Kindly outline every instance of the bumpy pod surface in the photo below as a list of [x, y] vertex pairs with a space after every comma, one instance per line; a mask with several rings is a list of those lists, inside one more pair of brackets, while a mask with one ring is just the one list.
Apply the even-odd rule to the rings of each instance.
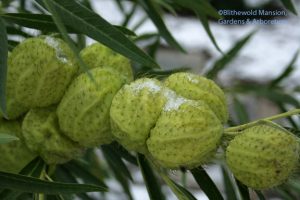
[[217, 116], [221, 121], [222, 123], [226, 123], [228, 119], [228, 112], [226, 100], [224, 93], [213, 81], [201, 76], [195, 74], [185, 72], [175, 73], [170, 76], [165, 80], [164, 85], [173, 90], [178, 94], [188, 99], [195, 100], [200, 100], [204, 101]]
[[226, 151], [226, 162], [236, 178], [244, 184], [255, 189], [264, 189], [276, 186], [286, 181], [297, 165], [299, 156], [299, 149], [300, 147], [296, 137], [290, 133], [283, 129], [265, 124], [267, 125], [258, 125], [244, 130], [241, 134], [236, 136], [229, 144]]
[[85, 63], [91, 68], [98, 68], [96, 67], [104, 68], [108, 68], [113, 69], [127, 78], [128, 82], [131, 82], [133, 79], [133, 74], [131, 65], [130, 60], [123, 56], [115, 52], [109, 48], [99, 43], [95, 43], [83, 49], [80, 54]]
[[114, 70], [98, 68], [89, 70], [94, 80], [94, 81], [85, 73], [77, 77], [70, 85], [58, 107], [57, 113], [60, 126], [63, 131], [68, 137], [86, 147], [91, 147], [112, 142], [112, 138], [110, 125], [109, 112], [112, 100], [117, 91], [120, 89], [125, 82], [125, 78]]
[[151, 131], [150, 137], [147, 141], [147, 146], [150, 153], [154, 159], [163, 166], [169, 168], [176, 168], [180, 167], [193, 168], [198, 166], [208, 161], [215, 153], [221, 139], [223, 128], [219, 120], [213, 112], [204, 102], [200, 101], [188, 100], [182, 97], [176, 96], [170, 92], [168, 92], [168, 100], [164, 107], [162, 112], [156, 123], [155, 127]]
[[71, 80], [78, 71], [78, 67], [74, 61], [73, 55], [67, 44], [65, 44], [62, 40], [47, 36], [45, 37], [40, 37], [27, 39], [21, 43], [14, 49], [9, 57], [8, 64], [7, 87], [7, 112], [10, 119], [16, 118], [31, 108], [40, 107], [45, 107], [59, 102]]
[[64, 135], [59, 128], [58, 122], [56, 114], [56, 107], [48, 107], [46, 108], [41, 108], [31, 109], [26, 115], [23, 122], [22, 127], [22, 133], [25, 140], [26, 144], [30, 150], [40, 155], [47, 164], [59, 164], [64, 163], [74, 158], [78, 157], [82, 155], [85, 150], [75, 142], [71, 140]]
[[134, 150], [143, 153], [146, 151], [146, 141], [149, 136], [150, 130], [155, 124], [165, 103], [165, 100], [161, 91], [162, 84], [158, 80], [146, 78], [142, 78], [135, 81], [128, 85], [125, 85], [115, 96], [112, 102], [111, 111], [110, 109], [111, 122], [113, 131], [112, 131], [117, 141], [118, 141], [125, 147], [130, 150]]
[[210, 108], [202, 101], [189, 100], [177, 94], [164, 86], [158, 81], [154, 79], [143, 78], [123, 87], [114, 97], [110, 112], [114, 136], [123, 146], [129, 150], [133, 150], [151, 155], [153, 159], [163, 166], [169, 168], [176, 168], [183, 167], [192, 168], [199, 165], [208, 160], [216, 150], [221, 138], [223, 128], [221, 122]]
[[0, 133], [7, 134], [15, 136], [16, 136], [20, 139], [18, 141], [14, 141], [6, 144], [0, 144], [1, 159], [0, 160], [0, 171], [8, 172], [13, 173], [17, 173], [24, 167], [33, 159], [37, 156], [36, 154], [30, 151], [23, 141], [22, 135], [21, 132], [21, 123], [18, 121], [8, 121], [0, 118]]

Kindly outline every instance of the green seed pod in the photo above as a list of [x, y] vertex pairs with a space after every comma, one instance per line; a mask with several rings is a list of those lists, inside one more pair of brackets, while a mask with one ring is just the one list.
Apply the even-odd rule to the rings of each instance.
[[[23, 114], [28, 111], [28, 108], [25, 107], [19, 103], [15, 100], [14, 90], [15, 84], [14, 86], [14, 82], [11, 78], [11, 74], [7, 76], [6, 87], [6, 108], [7, 118], [10, 119], [15, 119], [22, 115]], [[14, 58], [11, 58], [11, 54], [9, 51], [8, 56], [8, 61]], [[4, 117], [1, 110], [0, 111], [0, 118], [4, 118]]]
[[221, 121], [222, 123], [226, 123], [228, 119], [228, 113], [226, 100], [225, 96], [223, 92], [213, 81], [201, 76], [191, 73], [182, 72], [173, 74], [166, 79], [164, 83], [167, 87], [173, 90], [178, 94], [188, 99], [195, 100], [200, 100], [204, 101], [217, 116]]
[[40, 107], [45, 107], [59, 102], [63, 95], [67, 87], [74, 76], [77, 73], [78, 67], [74, 61], [72, 52], [67, 45], [62, 40], [47, 36], [45, 37], [40, 37], [27, 39], [21, 43], [14, 49], [9, 57], [8, 64], [7, 87], [7, 111], [9, 119], [13, 119], [18, 117], [23, 114], [31, 108]]
[[180, 168], [178, 167], [192, 168], [196, 167], [208, 161], [215, 153], [220, 142], [223, 130], [222, 124], [216, 116], [204, 102], [200, 101], [188, 100], [169, 91], [167, 95], [168, 99], [159, 118], [158, 119], [155, 126], [151, 131], [150, 137], [147, 141], [147, 146], [151, 155], [158, 163], [167, 168]]
[[231, 141], [228, 146], [226, 152], [226, 162], [236, 178], [244, 184], [255, 189], [267, 189], [279, 185], [288, 179], [298, 163], [299, 155], [299, 144], [298, 140], [295, 136], [284, 129], [271, 124], [260, 124], [244, 130]]
[[31, 109], [26, 115], [23, 122], [22, 127], [22, 131], [26, 144], [31, 151], [35, 152], [40, 155], [47, 164], [59, 164], [64, 163], [74, 158], [76, 158], [82, 155], [85, 150], [75, 142], [71, 140], [64, 135], [59, 128], [58, 122], [56, 114], [56, 108], [52, 106], [53, 107]]
[[165, 87], [158, 81], [154, 79], [143, 78], [123, 87], [116, 95], [113, 100], [110, 113], [113, 133], [117, 141], [129, 150], [134, 150], [151, 156], [157, 162], [161, 165], [168, 168], [177, 168], [181, 167], [192, 168], [200, 165], [205, 162], [215, 153], [221, 138], [223, 129], [222, 124], [213, 111], [202, 101], [189, 100], [183, 97], [178, 95], [173, 91]]
[[21, 123], [17, 121], [8, 121], [0, 118], [0, 133], [16, 136], [20, 139], [19, 140], [4, 144], [0, 144], [1, 159], [0, 160], [0, 171], [12, 173], [17, 173], [24, 167], [32, 160], [37, 156], [37, 155], [29, 150], [23, 141], [23, 140], [21, 132]]
[[112, 128], [112, 132], [116, 139], [120, 143], [129, 150], [134, 150], [142, 153], [146, 152], [146, 141], [149, 136], [150, 130], [155, 124], [165, 103], [165, 99], [161, 91], [162, 84], [158, 81], [154, 79], [142, 78], [128, 85], [125, 85], [115, 96], [113, 100], [110, 112]]
[[133, 74], [131, 66], [130, 60], [123, 56], [115, 52], [109, 48], [99, 43], [95, 43], [83, 49], [80, 54], [85, 63], [91, 68], [98, 68], [96, 67], [113, 69], [115, 70], [127, 78], [128, 82], [131, 82], [133, 79]]
[[113, 141], [110, 129], [110, 125], [109, 112], [112, 100], [117, 91], [120, 89], [125, 82], [125, 78], [113, 70], [98, 68], [90, 70], [90, 72], [94, 80], [94, 81], [85, 73], [77, 77], [71, 84], [59, 105], [57, 112], [60, 126], [63, 131], [68, 137], [86, 147], [91, 147], [103, 144], [107, 144]]

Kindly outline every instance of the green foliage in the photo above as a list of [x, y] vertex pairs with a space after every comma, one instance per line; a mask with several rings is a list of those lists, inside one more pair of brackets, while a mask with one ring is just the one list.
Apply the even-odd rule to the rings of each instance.
[[0, 144], [3, 144], [11, 142], [17, 140], [19, 140], [19, 138], [14, 136], [2, 133], [0, 133]]
[[[20, 43], [9, 36], [16, 36], [23, 39], [35, 36], [23, 29], [30, 28], [40, 31], [40, 34], [51, 34], [64, 39], [72, 49], [81, 67], [87, 72], [88, 68], [81, 58], [79, 52], [85, 45], [86, 37], [92, 38], [134, 61], [135, 77], [153, 77], [162, 79], [176, 72], [189, 70], [189, 66], [179, 66], [175, 69], [165, 70], [160, 69], [155, 58], [162, 38], [173, 48], [180, 53], [186, 53], [183, 48], [170, 32], [162, 16], [166, 11], [174, 15], [182, 9], [187, 9], [199, 19], [215, 48], [221, 53], [219, 59], [214, 63], [205, 75], [212, 79], [217, 79], [219, 73], [227, 67], [239, 54], [256, 33], [252, 32], [237, 41], [229, 51], [223, 53], [210, 27], [210, 19], [219, 19], [220, 17], [217, 11], [208, 1], [188, 0], [138, 0], [132, 1], [132, 6], [128, 12], [124, 7], [124, 0], [115, 0], [124, 19], [120, 25], [111, 24], [100, 15], [94, 12], [89, 0], [37, 0], [32, 5], [35, 9], [34, 13], [27, 7], [24, 0], [5, 0], [0, 3], [0, 57], [0, 114], [5, 117], [6, 111], [6, 81], [8, 52]], [[94, 198], [87, 192], [96, 192], [100, 199], [106, 199], [106, 192], [115, 192], [107, 186], [112, 179], [121, 186], [125, 195], [129, 199], [134, 199], [131, 189], [136, 177], [132, 176], [131, 168], [140, 170], [150, 199], [157, 200], [168, 199], [164, 189], [168, 187], [179, 199], [190, 200], [196, 199], [190, 188], [180, 184], [170, 178], [170, 172], [159, 167], [146, 156], [129, 152], [116, 142], [89, 150], [81, 160], [73, 160], [65, 164], [56, 166], [46, 165], [41, 158], [34, 159], [17, 174], [11, 174], [0, 171], [0, 199], [6, 200], [19, 199], [57, 199], [61, 200], [74, 199], [90, 200]], [[227, 125], [237, 125], [249, 122], [251, 118], [241, 96], [267, 99], [282, 112], [286, 112], [291, 108], [299, 108], [300, 104], [295, 95], [300, 93], [300, 86], [288, 91], [283, 84], [285, 80], [293, 74], [299, 52], [297, 51], [291, 58], [284, 71], [277, 77], [270, 81], [263, 83], [248, 84], [242, 81], [226, 89], [228, 98], [232, 100], [232, 118]], [[226, 167], [221, 163], [225, 192], [221, 192], [216, 185], [214, 180], [207, 174], [204, 167], [200, 167], [181, 173], [191, 173], [199, 187], [209, 199], [228, 199], [232, 200], [245, 199], [250, 199], [250, 190], [261, 200], [267, 199], [267, 191], [255, 191], [245, 186], [235, 179]], [[300, 195], [300, 187], [299, 174], [295, 174], [295, 178], [285, 184], [270, 191], [286, 199], [294, 199]], [[288, 130], [300, 137], [300, 123], [299, 118], [287, 117]], [[149, 32], [139, 35], [135, 33], [149, 18], [157, 28], [157, 32]], [[131, 30], [128, 26], [139, 8], [146, 15], [136, 23]], [[20, 139], [4, 133], [0, 133], [0, 145]], [[292, 13], [298, 14], [292, 0], [281, 0], [282, 4]], [[17, 13], [6, 13], [6, 8], [11, 7], [13, 2], [18, 2], [16, 9]], [[146, 41], [145, 52], [137, 45]]]
[[6, 82], [7, 66], [8, 48], [7, 37], [7, 33], [5, 25], [5, 23], [1, 17], [0, 18], [0, 47], [1, 45], [0, 52], [0, 113], [3, 113], [3, 115], [6, 115]]

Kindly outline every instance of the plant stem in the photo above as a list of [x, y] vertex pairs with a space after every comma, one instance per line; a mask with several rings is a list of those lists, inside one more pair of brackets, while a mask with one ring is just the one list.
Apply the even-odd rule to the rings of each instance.
[[226, 130], [225, 128], [225, 134], [231, 135], [235, 134], [240, 131], [244, 129], [249, 128], [256, 124], [260, 121], [262, 120], [266, 120], [270, 121], [274, 120], [291, 116], [296, 114], [300, 114], [300, 109], [295, 109], [293, 110], [276, 115], [269, 117], [261, 119], [251, 122], [241, 125], [227, 128]]

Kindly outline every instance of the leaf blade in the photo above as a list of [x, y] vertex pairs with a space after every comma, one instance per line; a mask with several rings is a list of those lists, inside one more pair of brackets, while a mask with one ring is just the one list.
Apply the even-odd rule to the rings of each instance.
[[249, 191], [248, 187], [244, 185], [240, 182], [237, 180], [236, 181], [236, 182], [240, 192], [240, 194], [243, 200], [251, 200]]
[[9, 143], [15, 141], [19, 140], [19, 138], [15, 136], [7, 134], [0, 133], [0, 145], [3, 144]]
[[163, 179], [165, 182], [171, 189], [177, 197], [178, 199], [183, 200], [197, 200], [188, 190], [183, 187], [179, 185], [167, 176], [165, 173], [161, 172], [160, 174]]
[[205, 30], [211, 41], [217, 50], [222, 54], [223, 54], [223, 53], [216, 40], [210, 28], [207, 16], [204, 14], [200, 12], [195, 10], [195, 11], [198, 16], [198, 17], [200, 20]]
[[214, 18], [219, 19], [221, 17], [211, 4], [207, 1], [201, 0], [202, 1], [196, 0], [173, 0], [177, 3], [183, 7], [193, 10], [197, 10], [198, 11]]
[[232, 61], [239, 52], [244, 46], [251, 38], [254, 35], [255, 31], [250, 33], [243, 38], [236, 42], [234, 46], [221, 58], [216, 61], [213, 65], [212, 67], [206, 74], [207, 77], [213, 79], [218, 73], [221, 70], [230, 62]]
[[174, 38], [167, 28], [164, 22], [160, 16], [160, 15], [156, 6], [152, 0], [139, 0], [140, 4], [141, 4], [145, 11], [151, 19], [152, 21], [156, 26], [162, 36], [170, 45], [183, 52], [186, 52], [179, 44]]
[[294, 14], [297, 15], [298, 15], [297, 11], [292, 0], [281, 0], [282, 4], [290, 11]]
[[[42, 172], [43, 168], [44, 170], [45, 165], [44, 161], [39, 157], [35, 158], [37, 159], [34, 159], [25, 166], [19, 173], [19, 174], [28, 176], [37, 177], [35, 178], [39, 177]], [[3, 200], [10, 200], [15, 199], [24, 194], [23, 192], [6, 189], [0, 193], [0, 199]]]
[[111, 146], [107, 145], [101, 145], [103, 146], [101, 148], [103, 152], [106, 159], [112, 161], [110, 162], [114, 164], [114, 166], [118, 168], [122, 174], [124, 176], [130, 179], [131, 180], [133, 180], [131, 175], [127, 167], [123, 161]]
[[211, 199], [220, 200], [224, 200], [224, 199], [219, 190], [209, 176], [201, 166], [197, 168], [191, 170], [192, 173], [194, 178], [200, 187], [210, 200]]
[[146, 186], [150, 199], [157, 200], [165, 200], [165, 198], [159, 186], [160, 185], [157, 180], [153, 171], [146, 159], [143, 155], [139, 154], [137, 160], [143, 176]]
[[0, 52], [0, 114], [1, 112], [3, 116], [6, 117], [6, 88], [7, 70], [7, 64], [8, 54], [8, 50], [7, 33], [5, 24], [2, 18], [0, 16], [0, 47], [1, 45]]
[[[30, 28], [40, 30], [44, 32], [59, 32], [59, 31], [51, 17], [51, 15], [45, 14], [25, 13], [3, 13], [5, 14], [0, 14], [1, 17], [7, 21], [21, 26]], [[136, 34], [132, 31], [123, 26], [113, 25], [113, 26], [121, 32], [126, 35], [132, 36], [136, 36]], [[68, 33], [80, 33], [67, 25], [65, 25], [67, 29]], [[21, 34], [24, 36], [31, 36], [27, 34], [27, 33], [19, 31], [19, 34]], [[9, 30], [8, 28], [8, 33], [13, 33], [13, 30], [11, 30], [11, 26]]]
[[65, 164], [65, 167], [71, 171], [76, 177], [80, 178], [86, 182], [86, 183], [98, 185], [104, 188], [107, 188], [107, 186], [103, 181], [96, 177], [92, 174], [84, 167], [79, 163], [78, 162], [73, 160], [68, 163]]
[[[63, 16], [61, 18], [63, 22], [75, 30], [92, 38], [107, 46], [117, 52], [139, 63], [155, 68], [159, 67], [157, 63], [149, 56], [145, 53], [123, 34], [117, 29], [104, 19], [76, 1], [60, 0], [52, 0], [51, 2], [59, 16]], [[43, 0], [34, 0], [43, 6]]]
[[223, 166], [222, 167], [223, 181], [225, 189], [226, 199], [234, 200], [238, 200], [237, 194], [236, 193], [235, 186], [230, 176], [227, 168]]
[[34, 193], [57, 194], [63, 194], [78, 193], [87, 192], [102, 191], [106, 191], [106, 189], [99, 186], [83, 184], [72, 184], [56, 182], [50, 182], [41, 180], [36, 178], [24, 176], [24, 175], [6, 173], [4, 172], [0, 172], [0, 187], [3, 188], [20, 191]]
[[272, 81], [271, 80], [270, 87], [273, 87], [279, 84], [283, 79], [287, 77], [295, 70], [294, 65], [298, 58], [299, 54], [299, 49], [294, 55], [288, 65], [286, 66], [284, 71], [276, 78]]

